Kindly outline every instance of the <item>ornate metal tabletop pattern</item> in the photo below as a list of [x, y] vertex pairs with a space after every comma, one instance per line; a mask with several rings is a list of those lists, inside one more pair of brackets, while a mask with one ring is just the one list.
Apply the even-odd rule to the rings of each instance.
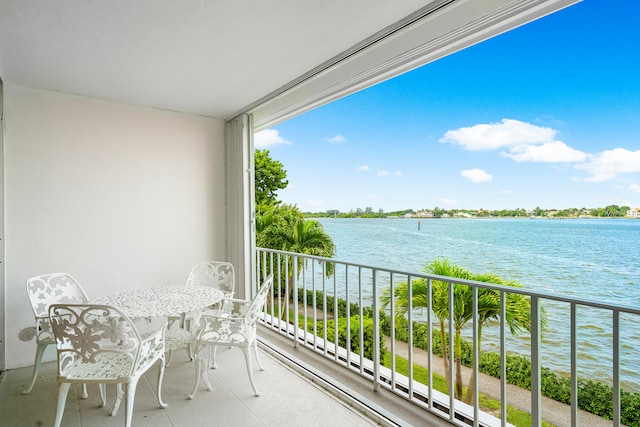
[[110, 305], [120, 309], [130, 317], [144, 317], [179, 316], [184, 313], [191, 312], [210, 306], [219, 302], [224, 296], [222, 291], [208, 286], [188, 285], [168, 286], [130, 290], [102, 297], [92, 302], [99, 304]]

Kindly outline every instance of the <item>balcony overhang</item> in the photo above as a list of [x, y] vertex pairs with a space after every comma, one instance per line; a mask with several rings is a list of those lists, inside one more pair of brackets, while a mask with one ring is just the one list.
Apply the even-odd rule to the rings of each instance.
[[50, 4], [9, 0], [0, 3], [0, 77], [4, 83], [226, 119], [248, 111], [254, 114], [256, 127], [262, 128], [417, 67], [572, 4], [577, 0], [407, 0], [400, 2], [377, 0], [327, 1], [316, 4], [288, 0], [223, 2], [156, 0], [152, 1], [89, 3], [76, 0], [61, 0]]
[[459, 0], [442, 0], [432, 2], [401, 21], [397, 22], [316, 68], [288, 85], [260, 100], [249, 110], [253, 113], [255, 128], [259, 130], [299, 114], [412, 70], [574, 4], [582, 0], [485, 0], [478, 2]]

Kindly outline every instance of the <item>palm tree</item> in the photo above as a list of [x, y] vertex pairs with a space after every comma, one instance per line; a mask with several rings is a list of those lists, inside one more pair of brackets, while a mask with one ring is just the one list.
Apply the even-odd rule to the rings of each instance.
[[[329, 258], [335, 254], [335, 245], [330, 235], [325, 232], [322, 226], [318, 221], [305, 219], [296, 207], [284, 205], [275, 207], [259, 216], [256, 222], [257, 244], [263, 247], [302, 254], [319, 256]], [[289, 275], [286, 279], [288, 283], [289, 295], [292, 296], [293, 284], [293, 258], [288, 256], [287, 260]], [[333, 264], [326, 264], [325, 275], [330, 276], [333, 272]], [[304, 266], [303, 259], [297, 258], [298, 275]]]
[[[462, 357], [461, 331], [473, 316], [473, 291], [471, 285], [453, 284], [454, 301], [453, 326], [455, 331], [454, 342], [454, 361], [456, 368], [455, 397], [461, 400], [463, 391], [461, 361]], [[446, 378], [449, 383], [449, 362], [445, 326], [449, 320], [449, 281], [433, 280], [431, 300], [433, 313], [439, 318], [442, 356]], [[491, 273], [474, 274], [446, 259], [442, 260], [437, 259], [422, 268], [427, 273], [442, 276], [500, 284], [505, 286], [520, 287], [518, 283], [505, 280]], [[530, 313], [530, 301], [522, 294], [506, 293], [506, 321], [512, 334], [516, 335], [523, 330], [530, 331], [531, 322]], [[482, 288], [478, 288], [477, 304], [478, 308], [478, 351], [481, 347], [482, 326], [491, 324], [499, 320], [500, 312], [500, 291]], [[412, 308], [427, 308], [429, 299], [427, 285], [425, 279], [412, 280]], [[393, 290], [396, 304], [396, 315], [405, 316], [409, 308], [409, 291], [407, 283], [401, 283]], [[384, 307], [391, 303], [391, 292], [387, 288], [380, 299]], [[474, 387], [472, 375], [465, 398], [467, 404], [472, 400]]]

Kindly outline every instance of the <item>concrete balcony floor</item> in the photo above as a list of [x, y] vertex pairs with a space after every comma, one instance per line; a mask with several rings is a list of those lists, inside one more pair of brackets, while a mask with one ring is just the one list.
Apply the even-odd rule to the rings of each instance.
[[[264, 351], [260, 352], [265, 371], [255, 370], [254, 375], [261, 397], [255, 397], [250, 386], [242, 354], [238, 348], [218, 348], [218, 369], [209, 371], [209, 377], [214, 389], [208, 392], [202, 382], [195, 399], [187, 400], [187, 394], [191, 392], [194, 384], [194, 363], [188, 361], [185, 351], [176, 353], [172, 362], [165, 372], [162, 395], [169, 408], [159, 409], [156, 396], [157, 367], [153, 367], [139, 382], [136, 394], [133, 415], [134, 426], [273, 426], [324, 426], [331, 425], [354, 426], [369, 426], [378, 424], [296, 373]], [[51, 426], [54, 422], [57, 396], [56, 365], [54, 361], [42, 365], [38, 380], [30, 395], [20, 394], [31, 378], [32, 368], [28, 367], [7, 371], [0, 376], [0, 425], [17, 427], [22, 426]], [[100, 398], [97, 386], [89, 386], [89, 399], [80, 399], [81, 386], [72, 385], [67, 399], [62, 426], [121, 426], [124, 422], [124, 402], [115, 418], [108, 415], [115, 398], [115, 385], [108, 386], [107, 408], [99, 407]]]

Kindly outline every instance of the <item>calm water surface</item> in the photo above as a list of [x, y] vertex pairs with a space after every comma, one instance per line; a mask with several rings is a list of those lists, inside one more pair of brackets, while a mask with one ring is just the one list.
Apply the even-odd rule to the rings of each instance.
[[[332, 236], [337, 248], [336, 260], [406, 271], [420, 272], [423, 266], [437, 258], [445, 258], [473, 272], [491, 272], [520, 283], [529, 289], [640, 308], [640, 220], [620, 219], [576, 219], [556, 220], [534, 219], [420, 219], [420, 230], [417, 219], [319, 219], [326, 231]], [[578, 376], [611, 382], [612, 349], [611, 319], [608, 312], [594, 309], [578, 308]], [[542, 349], [543, 364], [556, 372], [569, 373], [569, 309], [567, 305], [545, 300], [543, 306], [548, 316], [548, 330], [544, 335]], [[622, 316], [620, 329], [622, 345], [621, 364], [621, 378], [626, 389], [640, 392], [640, 318]], [[526, 336], [507, 340], [508, 351], [529, 355], [529, 344]], [[483, 329], [483, 350], [496, 349], [497, 331], [496, 327]]]

